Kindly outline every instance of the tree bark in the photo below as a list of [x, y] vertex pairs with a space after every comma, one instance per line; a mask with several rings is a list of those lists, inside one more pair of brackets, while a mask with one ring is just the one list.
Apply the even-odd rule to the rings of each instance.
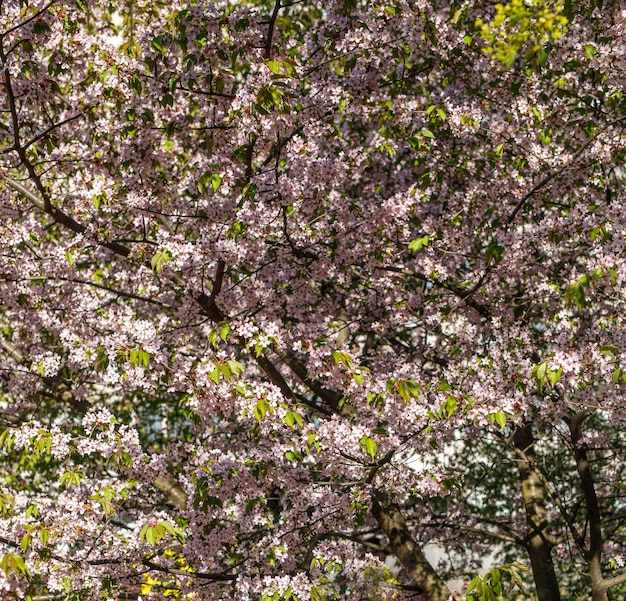
[[602, 535], [602, 527], [600, 509], [587, 453], [587, 448], [582, 438], [582, 423], [590, 416], [590, 412], [580, 412], [573, 415], [569, 423], [570, 430], [576, 464], [586, 505], [586, 515], [589, 531], [589, 546], [586, 554], [591, 582], [593, 601], [609, 601], [607, 581], [604, 579], [601, 565], [603, 544]]
[[537, 592], [538, 601], [560, 601], [561, 597], [558, 583], [551, 554], [553, 545], [549, 532], [544, 492], [542, 484], [534, 468], [535, 457], [534, 448], [534, 438], [532, 432], [532, 424], [530, 423], [517, 429], [514, 435], [514, 445], [519, 452], [517, 463], [527, 523], [526, 547], [529, 555], [535, 584]]
[[389, 540], [389, 545], [392, 551], [422, 593], [426, 594], [430, 601], [446, 601], [452, 597], [452, 593], [439, 575], [430, 564], [412, 536], [397, 504], [388, 501], [387, 497], [384, 493], [376, 492], [372, 495], [372, 513]]

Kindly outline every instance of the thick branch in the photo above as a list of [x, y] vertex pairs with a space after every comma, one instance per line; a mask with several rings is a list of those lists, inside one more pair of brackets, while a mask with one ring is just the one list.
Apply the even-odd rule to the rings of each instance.
[[273, 35], [276, 21], [279, 12], [281, 8], [281, 0], [276, 0], [273, 11], [268, 24], [268, 31], [265, 48], [264, 58], [269, 60], [271, 57], [271, 52]]
[[[46, 208], [46, 204], [35, 194], [22, 184], [5, 176], [6, 183], [30, 201], [36, 207], [50, 215], [58, 222], [75, 232], [81, 234], [85, 232], [87, 228], [55, 207]], [[216, 298], [221, 290], [225, 268], [224, 262], [220, 259], [217, 264], [215, 277], [210, 294], [201, 293], [196, 299], [204, 313], [216, 322], [225, 321], [228, 316], [216, 305]], [[287, 363], [291, 370], [317, 395], [330, 407], [335, 411], [342, 396], [338, 393], [325, 389], [322, 385], [306, 376], [306, 368], [293, 357]], [[264, 356], [259, 356], [257, 362], [270, 381], [278, 386], [286, 397], [295, 400], [299, 400], [280, 373], [269, 359]], [[100, 245], [109, 249], [121, 256], [126, 257], [131, 253], [129, 248], [115, 242], [101, 242]], [[171, 278], [176, 284], [185, 285], [180, 277], [175, 275]]]
[[44, 138], [56, 129], [81, 117], [94, 108], [90, 106], [86, 109], [50, 126], [37, 134], [22, 146], [23, 149], [26, 149], [35, 143], [39, 140]]
[[304, 384], [316, 395], [317, 395], [330, 410], [341, 413], [339, 406], [342, 397], [341, 393], [325, 388], [317, 381], [309, 377], [306, 367], [301, 361], [291, 354], [276, 350], [279, 357]]
[[626, 572], [609, 579], [604, 579], [603, 585], [607, 590], [615, 586], [626, 583]]
[[167, 478], [157, 477], [154, 482], [154, 486], [164, 494], [170, 503], [181, 509], [185, 509], [187, 505], [188, 496], [179, 484], [172, 478]]
[[[33, 203], [33, 205], [49, 215], [57, 222], [63, 225], [75, 233], [82, 234], [86, 232], [87, 228], [56, 207], [50, 205], [50, 203], [43, 200], [38, 197], [22, 184], [6, 176], [4, 180], [9, 186]], [[99, 240], [98, 244], [125, 258], [129, 256], [131, 252], [129, 248], [116, 242], [100, 242]]]

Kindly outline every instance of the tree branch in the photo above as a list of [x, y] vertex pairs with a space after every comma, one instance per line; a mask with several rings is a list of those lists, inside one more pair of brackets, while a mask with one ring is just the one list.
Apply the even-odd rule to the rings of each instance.
[[268, 60], [271, 58], [271, 52], [272, 42], [275, 25], [279, 12], [281, 8], [281, 0], [276, 0], [273, 11], [268, 24], [268, 32], [265, 47], [264, 58]]
[[154, 481], [154, 486], [163, 493], [171, 504], [181, 509], [185, 509], [188, 501], [188, 495], [176, 481], [172, 478], [157, 477]]
[[197, 578], [215, 581], [233, 581], [237, 579], [237, 575], [233, 574], [227, 574], [226, 571], [214, 573], [207, 573], [183, 570], [161, 566], [146, 558], [142, 563], [147, 567], [153, 570], [163, 572], [168, 574], [184, 576], [188, 578]]
[[[72, 231], [78, 234], [82, 234], [88, 231], [86, 227], [56, 207], [52, 206], [49, 202], [43, 201], [26, 187], [20, 183], [5, 175], [4, 180], [10, 187], [29, 200], [36, 207], [49, 215], [57, 222], [63, 225]], [[129, 248], [116, 242], [105, 242], [97, 241], [98, 245], [104, 247], [125, 258], [129, 256], [131, 252]]]

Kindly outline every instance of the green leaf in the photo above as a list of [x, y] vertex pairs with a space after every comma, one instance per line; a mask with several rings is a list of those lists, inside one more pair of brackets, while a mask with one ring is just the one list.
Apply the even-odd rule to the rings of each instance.
[[162, 521], [158, 523], [160, 527], [171, 536], [180, 540], [184, 539], [184, 533], [181, 529], [174, 526], [168, 521]]
[[14, 514], [13, 510], [14, 496], [8, 493], [4, 493], [0, 492], [0, 517], [6, 519]]
[[91, 496], [90, 499], [95, 501], [100, 504], [104, 514], [106, 517], [110, 517], [116, 514], [116, 509], [114, 505], [108, 497], [107, 499], [107, 494], [103, 491], [102, 491]]
[[605, 345], [601, 346], [599, 350], [602, 355], [608, 355], [614, 358], [621, 352], [620, 348], [614, 345]]
[[419, 398], [421, 393], [421, 387], [419, 383], [413, 380], [405, 380], [404, 383], [410, 393], [412, 397]]
[[541, 391], [545, 383], [547, 373], [548, 369], [548, 361], [544, 361], [539, 364], [533, 368], [533, 374]]
[[209, 375], [209, 378], [217, 385], [218, 385], [220, 380], [221, 370], [219, 365], [216, 365], [212, 371]]
[[29, 576], [29, 571], [24, 560], [21, 556], [11, 552], [5, 554], [0, 561], [0, 565], [9, 579], [13, 573], [18, 576]]
[[96, 350], [96, 360], [94, 364], [94, 370], [99, 373], [102, 373], [106, 371], [109, 365], [109, 359], [104, 346], [99, 346]]
[[8, 450], [10, 450], [15, 440], [15, 436], [11, 430], [8, 429], [3, 431], [0, 435], [0, 447], [4, 447]]
[[353, 363], [351, 356], [347, 353], [343, 351], [334, 351], [331, 356], [335, 362], [339, 365], [345, 366], [349, 369], [352, 369]]
[[129, 358], [130, 362], [134, 365], [138, 367], [147, 367], [149, 364], [150, 354], [145, 351], [141, 349], [135, 349], [130, 351]]
[[327, 596], [323, 588], [319, 587], [313, 587], [315, 588], [311, 588], [309, 593], [310, 595], [311, 601], [326, 601], [327, 597]]
[[225, 362], [225, 366], [227, 366], [230, 373], [237, 377], [242, 375], [244, 371], [243, 365], [239, 362], [235, 360], [229, 360]]
[[159, 540], [158, 532], [156, 528], [151, 526], [145, 526], [140, 533], [140, 539], [143, 538], [148, 544], [153, 545]]
[[370, 458], [372, 461], [375, 459], [377, 450], [377, 443], [372, 439], [367, 436], [363, 436], [359, 441], [359, 445]]
[[216, 173], [211, 175], [210, 181], [212, 189], [214, 193], [218, 190], [222, 182], [222, 177], [218, 174]]
[[504, 248], [498, 244], [495, 240], [492, 240], [487, 246], [485, 250], [485, 257], [488, 262], [492, 262], [496, 264], [500, 262], [504, 249]]
[[547, 376], [548, 380], [550, 383], [553, 388], [557, 382], [563, 373], [563, 369], [560, 367], [556, 368], [552, 368], [548, 371]]
[[271, 61], [267, 61], [268, 68], [269, 68], [271, 72], [276, 74], [280, 74], [281, 70], [281, 63], [280, 61], [270, 60]]
[[419, 384], [412, 380], [398, 380], [395, 384], [396, 390], [400, 397], [408, 403], [413, 398], [419, 398], [421, 389]]
[[50, 532], [47, 528], [43, 527], [45, 528], [41, 528], [39, 534], [41, 542], [43, 546], [47, 546], [50, 539]]
[[152, 257], [151, 262], [151, 266], [153, 271], [158, 275], [162, 272], [163, 268], [166, 263], [171, 261], [173, 257], [171, 253], [168, 249], [164, 249], [158, 252]]
[[20, 545], [23, 551], [26, 552], [28, 549], [30, 545], [32, 540], [32, 535], [29, 533], [25, 533], [21, 540], [21, 544]]
[[498, 411], [494, 416], [495, 421], [502, 430], [505, 427], [507, 422], [507, 418], [505, 413], [501, 411]]
[[148, 352], [143, 350], [139, 350], [138, 357], [139, 365], [144, 367], [148, 367], [149, 363], [151, 356]]
[[221, 372], [227, 382], [230, 382], [232, 373], [231, 370], [228, 360], [227, 362], [222, 363], [220, 367]]
[[408, 389], [403, 381], [398, 381], [397, 384], [397, 391], [401, 398], [406, 402], [410, 402], [411, 396], [411, 395]]
[[34, 453], [38, 456], [51, 453], [52, 443], [52, 437], [47, 431], [39, 430], [40, 436], [34, 441], [33, 445], [33, 449]]
[[231, 326], [227, 324], [222, 327], [219, 335], [222, 340], [222, 341], [226, 342], [227, 339], [232, 330]]
[[457, 408], [457, 399], [450, 395], [442, 405], [439, 410], [438, 414], [440, 418], [448, 419], [454, 414]]
[[586, 274], [580, 277], [578, 281], [571, 284], [565, 289], [564, 300], [567, 307], [574, 305], [581, 310], [585, 307], [586, 301], [584, 288], [589, 286], [589, 278]]
[[587, 57], [591, 60], [593, 60], [594, 56], [595, 56], [596, 50], [595, 46], [592, 44], [586, 44], [585, 47], [585, 53]]
[[257, 187], [255, 183], [248, 183], [243, 187], [242, 192], [242, 196], [245, 198], [253, 201], [256, 195]]
[[218, 333], [217, 329], [214, 328], [208, 333], [207, 338], [209, 343], [213, 348], [217, 349], [218, 347]]
[[544, 360], [533, 368], [532, 373], [535, 379], [540, 392], [542, 392], [548, 383], [552, 387], [554, 387], [560, 378], [563, 372], [562, 367], [555, 367], [550, 365], [549, 361]]
[[140, 532], [140, 540], [145, 540], [149, 545], [154, 545], [164, 539], [169, 535], [181, 541], [184, 537], [184, 533], [181, 529], [174, 526], [170, 523], [166, 521], [161, 521], [156, 524], [152, 522], [144, 525]]
[[267, 402], [265, 398], [260, 398], [257, 402], [254, 409], [254, 416], [260, 424], [267, 412]]
[[197, 183], [198, 191], [202, 194], [204, 194], [210, 190], [214, 193], [218, 190], [223, 180], [220, 174], [210, 170], [203, 173], [198, 179]]
[[429, 246], [429, 241], [430, 243], [431, 236], [427, 234], [419, 238], [414, 239], [409, 243], [408, 247], [411, 252], [415, 253], [425, 247]]
[[76, 486], [80, 485], [80, 483], [84, 475], [81, 469], [77, 469], [75, 470], [69, 470], [63, 473], [60, 479], [60, 483], [67, 487]]
[[295, 411], [290, 409], [286, 413], [284, 420], [288, 426], [293, 427], [297, 424], [299, 426], [303, 426], [303, 420], [302, 415]]
[[162, 36], [157, 36], [152, 39], [150, 45], [153, 51], [158, 54], [162, 55], [166, 52], [166, 47], [164, 39]]

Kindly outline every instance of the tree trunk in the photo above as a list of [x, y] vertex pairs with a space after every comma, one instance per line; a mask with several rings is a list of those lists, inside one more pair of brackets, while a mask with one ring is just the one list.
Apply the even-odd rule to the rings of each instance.
[[531, 423], [517, 429], [514, 435], [514, 445], [519, 452], [517, 462], [527, 524], [527, 542], [526, 547], [530, 558], [533, 576], [537, 592], [538, 601], [560, 601], [561, 597], [551, 554], [553, 544], [548, 529], [548, 523], [543, 486], [534, 468], [534, 441]]
[[586, 505], [586, 514], [589, 532], [589, 545], [586, 555], [592, 587], [592, 601], [609, 601], [607, 581], [604, 579], [601, 565], [603, 545], [601, 513], [587, 453], [587, 448], [582, 438], [582, 427], [583, 423], [591, 413], [586, 411], [574, 414], [569, 423], [576, 464]]
[[381, 493], [374, 493], [372, 497], [372, 513], [389, 540], [389, 545], [392, 551], [419, 589], [428, 597], [429, 601], [446, 601], [452, 597], [451, 591], [430, 564], [417, 544], [413, 539], [399, 508], [396, 504], [389, 502], [385, 494]]

